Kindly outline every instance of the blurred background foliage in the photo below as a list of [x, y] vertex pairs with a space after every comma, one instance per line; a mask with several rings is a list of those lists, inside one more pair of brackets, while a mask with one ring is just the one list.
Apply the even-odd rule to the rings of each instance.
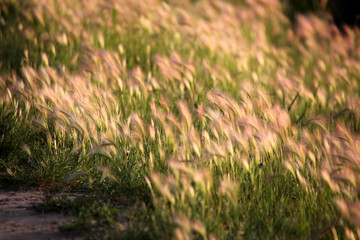
[[[318, 13], [322, 12], [324, 15], [329, 14], [327, 15], [341, 30], [343, 27], [343, 23], [352, 26], [356, 25], [359, 26], [360, 22], [360, 1], [356, 0], [282, 0], [283, 8], [284, 12], [294, 24], [295, 22], [297, 14], [301, 14]], [[245, 0], [226, 0], [229, 2], [236, 4], [244, 4]]]

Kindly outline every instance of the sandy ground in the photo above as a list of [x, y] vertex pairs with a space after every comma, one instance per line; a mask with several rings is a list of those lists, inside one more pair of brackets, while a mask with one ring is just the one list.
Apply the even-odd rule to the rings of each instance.
[[73, 236], [62, 233], [58, 230], [58, 225], [67, 221], [67, 219], [64, 215], [51, 213], [41, 214], [37, 213], [32, 206], [42, 201], [43, 195], [41, 191], [12, 191], [0, 189], [0, 240], [38, 240], [53, 239], [57, 240], [68, 239], [84, 239], [84, 236]]

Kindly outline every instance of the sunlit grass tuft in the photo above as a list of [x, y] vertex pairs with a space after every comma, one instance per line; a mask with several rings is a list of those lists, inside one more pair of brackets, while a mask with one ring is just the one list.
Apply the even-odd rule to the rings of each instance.
[[[68, 228], [98, 229], [90, 219], [105, 221], [100, 237], [147, 237], [153, 239], [289, 239], [352, 238], [359, 237], [360, 128], [359, 63], [359, 29], [345, 28], [345, 35], [323, 17], [314, 14], [297, 16], [293, 27], [283, 13], [283, 5], [278, 1], [245, 1], [235, 5], [222, 1], [131, 1], [125, 0], [97, 1], [76, 1], [7, 0], [0, 7], [1, 14], [0, 141], [0, 179], [8, 185], [67, 187], [87, 189], [100, 200], [105, 192], [111, 201], [88, 210], [77, 210], [79, 218]], [[117, 206], [125, 196], [136, 203], [127, 228], [116, 225]]]

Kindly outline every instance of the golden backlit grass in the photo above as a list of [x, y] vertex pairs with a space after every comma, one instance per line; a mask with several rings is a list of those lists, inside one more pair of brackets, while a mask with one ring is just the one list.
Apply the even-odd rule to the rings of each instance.
[[360, 164], [360, 82], [360, 45], [359, 30], [347, 28], [344, 35], [322, 15], [298, 15], [293, 26], [284, 15], [282, 4], [278, 0], [266, 1], [256, 0], [234, 5], [221, 1], [139, 1], [117, 0], [105, 1], [8, 0], [0, 4], [1, 18], [0, 47], [2, 51], [0, 89], [0, 162], [1, 178], [11, 182], [46, 185], [66, 185], [94, 189], [117, 189], [109, 194], [113, 197], [130, 196], [145, 204], [134, 213], [128, 228], [107, 226], [115, 238], [131, 232], [141, 232], [130, 237], [165, 239], [219, 239], [360, 238], [359, 178]]

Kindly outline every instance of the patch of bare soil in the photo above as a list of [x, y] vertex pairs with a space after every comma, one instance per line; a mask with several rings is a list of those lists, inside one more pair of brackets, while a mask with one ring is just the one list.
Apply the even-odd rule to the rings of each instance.
[[60, 232], [58, 228], [58, 224], [63, 224], [68, 220], [64, 215], [51, 213], [41, 214], [37, 213], [34, 209], [34, 205], [40, 203], [43, 197], [43, 193], [40, 191], [12, 191], [0, 189], [0, 240], [18, 240], [22, 239], [31, 240], [39, 240], [52, 239], [56, 240], [69, 239], [83, 239], [86, 237], [77, 235], [77, 236], [70, 235]]

